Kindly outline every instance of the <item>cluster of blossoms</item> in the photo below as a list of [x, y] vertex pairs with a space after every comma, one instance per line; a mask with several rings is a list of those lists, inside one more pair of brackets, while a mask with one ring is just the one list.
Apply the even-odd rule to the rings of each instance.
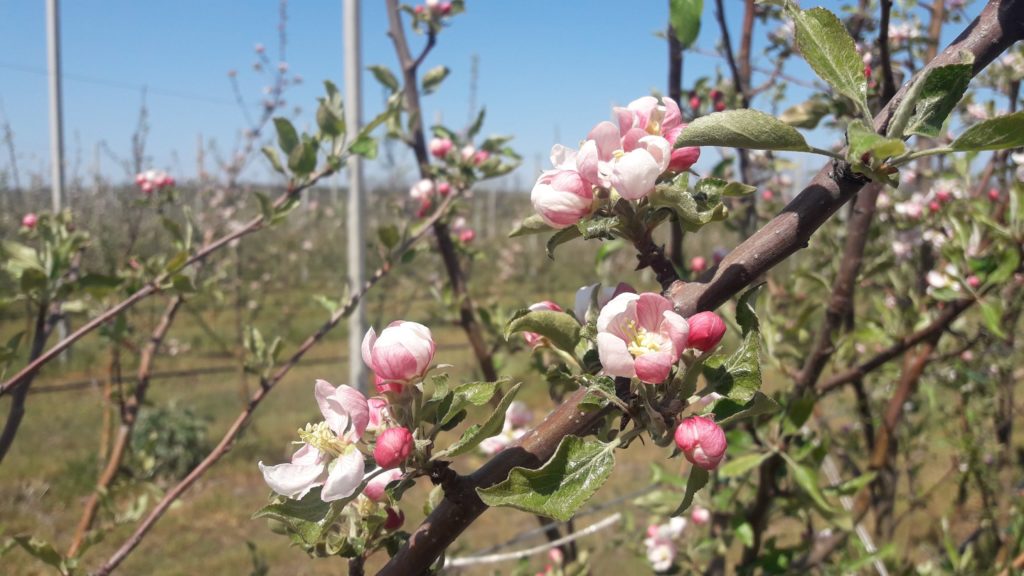
[[[316, 381], [315, 397], [324, 420], [299, 430], [301, 445], [288, 463], [271, 466], [259, 465], [266, 482], [277, 494], [299, 500], [314, 488], [321, 487], [321, 499], [327, 502], [348, 498], [370, 477], [362, 493], [370, 502], [381, 502], [387, 484], [402, 476], [399, 468], [413, 453], [415, 446], [413, 432], [395, 422], [392, 405], [403, 401], [405, 389], [423, 376], [429, 368], [436, 348], [429, 329], [417, 323], [396, 321], [384, 329], [379, 336], [371, 327], [362, 343], [362, 359], [374, 372], [377, 390], [384, 396], [368, 398], [354, 388], [344, 385], [336, 387], [323, 380]], [[388, 519], [392, 525], [400, 525], [401, 513], [388, 509]], [[368, 454], [377, 468], [367, 473], [366, 466]]]
[[414, 9], [415, 14], [426, 17], [431, 19], [449, 15], [452, 10], [452, 2], [442, 2], [438, 0], [425, 0], [424, 4], [417, 5]]
[[451, 231], [459, 241], [460, 243], [465, 244], [471, 243], [475, 240], [476, 236], [475, 230], [469, 226], [467, 221], [464, 217], [460, 216], [452, 220], [450, 227]]
[[174, 186], [175, 182], [174, 178], [168, 175], [166, 172], [158, 170], [147, 170], [147, 171], [137, 174], [134, 181], [141, 191], [147, 195], [153, 192]]
[[678, 104], [670, 98], [643, 97], [632, 102], [626, 107], [616, 107], [613, 111], [616, 122], [602, 121], [593, 128], [577, 151], [558, 144], [552, 148], [551, 159], [554, 169], [543, 172], [533, 187], [531, 198], [534, 208], [546, 224], [555, 228], [572, 226], [590, 214], [594, 208], [595, 198], [606, 197], [609, 192], [629, 200], [641, 200], [652, 192], [660, 176], [688, 170], [699, 158], [700, 150], [694, 147], [673, 149], [673, 143], [685, 127]]
[[[724, 93], [720, 90], [716, 88], [710, 90], [708, 94], [714, 111], [720, 112], [726, 109], [727, 105], [724, 99]], [[689, 105], [695, 115], [699, 113], [702, 101], [699, 95], [695, 90], [689, 94]]]
[[[678, 552], [677, 541], [686, 529], [688, 524], [687, 520], [681, 517], [675, 517], [663, 524], [650, 524], [647, 529], [645, 538], [643, 542], [646, 549], [646, 556], [654, 572], [661, 573], [670, 571], [674, 565]], [[707, 524], [711, 518], [711, 514], [709, 510], [700, 506], [695, 506], [691, 514], [690, 520], [695, 525], [699, 526]]]
[[505, 422], [501, 433], [483, 440], [479, 446], [480, 450], [486, 455], [491, 456], [500, 452], [521, 438], [529, 430], [529, 425], [533, 420], [533, 413], [525, 403], [517, 400], [511, 403], [506, 411]]

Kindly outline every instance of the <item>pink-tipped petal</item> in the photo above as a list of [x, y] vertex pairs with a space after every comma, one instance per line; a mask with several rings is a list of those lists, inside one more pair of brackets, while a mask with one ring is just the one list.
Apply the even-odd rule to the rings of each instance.
[[659, 384], [665, 381], [668, 377], [674, 362], [671, 354], [666, 352], [651, 352], [638, 356], [635, 360], [635, 366], [636, 376], [645, 383], [654, 384]]
[[373, 327], [370, 327], [362, 340], [361, 349], [362, 360], [366, 366], [372, 369], [373, 368], [372, 359], [372, 349], [377, 339], [376, 333]]
[[650, 292], [639, 295], [637, 302], [636, 309], [637, 322], [641, 328], [652, 332], [658, 330], [662, 322], [664, 313], [673, 309], [671, 301], [657, 293]]
[[597, 344], [599, 356], [605, 374], [618, 377], [636, 377], [635, 362], [628, 350], [624, 340], [612, 334], [605, 332], [600, 332], [597, 336]]
[[686, 320], [673, 311], [665, 311], [663, 314], [663, 319], [659, 331], [667, 336], [672, 343], [676, 361], [687, 346], [689, 331], [689, 326]]
[[365, 465], [363, 456], [357, 449], [351, 447], [335, 460], [321, 491], [321, 499], [325, 502], [330, 502], [346, 498], [352, 495], [361, 486], [364, 475]]

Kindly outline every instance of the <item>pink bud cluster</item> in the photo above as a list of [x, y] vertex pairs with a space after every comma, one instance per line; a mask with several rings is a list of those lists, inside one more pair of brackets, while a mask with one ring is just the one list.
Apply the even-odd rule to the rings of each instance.
[[627, 106], [612, 109], [615, 122], [603, 121], [594, 126], [578, 151], [557, 144], [552, 148], [551, 159], [554, 168], [542, 173], [532, 189], [531, 200], [535, 209], [545, 223], [555, 228], [565, 228], [575, 224], [591, 213], [596, 190], [613, 190], [626, 200], [640, 200], [652, 192], [659, 176], [688, 170], [699, 158], [700, 148], [688, 147], [673, 150], [673, 144], [685, 127], [679, 107], [674, 100], [667, 98], [658, 99], [648, 96], [633, 101]]
[[135, 179], [135, 182], [142, 192], [148, 195], [155, 191], [175, 186], [175, 180], [164, 171], [154, 170], [148, 170], [138, 174]]
[[646, 555], [652, 569], [656, 573], [668, 572], [673, 568], [678, 552], [676, 540], [681, 536], [687, 525], [687, 521], [680, 517], [674, 517], [664, 524], [652, 524], [648, 526], [644, 543], [646, 550]]
[[450, 14], [452, 9], [452, 2], [442, 2], [439, 0], [425, 0], [424, 4], [418, 5], [414, 8], [414, 12], [418, 15], [430, 18], [434, 18], [442, 16], [446, 16]]
[[465, 245], [474, 242], [476, 235], [475, 230], [469, 226], [465, 218], [460, 216], [453, 220], [450, 227], [451, 231], [455, 236], [459, 242]]
[[725, 332], [725, 323], [713, 312], [698, 313], [687, 320], [674, 311], [671, 301], [658, 293], [622, 293], [612, 299], [602, 309], [597, 320], [597, 346], [604, 373], [616, 377], [638, 378], [649, 385], [665, 382], [685, 349], [692, 348], [705, 352], [717, 346]]

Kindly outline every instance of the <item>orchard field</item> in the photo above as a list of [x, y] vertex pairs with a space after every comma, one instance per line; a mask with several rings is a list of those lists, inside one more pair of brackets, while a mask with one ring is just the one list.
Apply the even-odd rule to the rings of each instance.
[[[0, 569], [1, 574], [810, 574], [1024, 574], [1023, 344], [1016, 337], [1024, 307], [1024, 112], [1020, 111], [1024, 56], [1024, 0], [823, 2], [700, 0], [579, 5], [579, 29], [522, 49], [522, 59], [489, 70], [486, 44], [503, 42], [500, 22], [528, 16], [472, 0], [407, 4], [361, 3], [362, 63], [353, 68], [372, 88], [360, 119], [345, 83], [298, 76], [309, 6], [270, 2], [278, 41], [252, 47], [253, 69], [227, 74], [240, 119], [220, 146], [200, 137], [191, 167], [159, 141], [160, 107], [116, 112], [131, 119], [127, 153], [104, 147], [116, 169], [67, 167], [59, 210], [52, 205], [49, 166], [34, 149], [43, 136], [20, 132], [19, 86], [0, 76], [0, 97], [13, 98], [13, 113], [4, 111], [0, 193]], [[577, 82], [609, 75], [615, 47], [589, 44], [594, 61], [571, 64], [531, 57], [590, 26], [600, 39], [628, 11], [649, 37], [621, 49], [636, 64], [617, 81]], [[538, 33], [555, 35], [568, 7], [524, 2]], [[496, 94], [488, 73], [517, 81], [515, 92]], [[364, 167], [361, 208], [349, 178], [357, 161]], [[535, 137], [536, 123], [555, 122], [555, 139]], [[564, 76], [558, 95], [531, 81]], [[453, 94], [452, 82], [468, 80], [469, 101]], [[266, 86], [250, 96], [245, 75]]]

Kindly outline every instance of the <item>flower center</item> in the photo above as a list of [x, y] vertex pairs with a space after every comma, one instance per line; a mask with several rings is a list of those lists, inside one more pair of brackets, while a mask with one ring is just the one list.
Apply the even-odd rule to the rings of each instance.
[[312, 446], [321, 452], [336, 457], [340, 456], [347, 448], [349, 444], [346, 440], [337, 436], [328, 426], [326, 422], [320, 422], [316, 424], [311, 424], [307, 423], [304, 429], [298, 429], [298, 435], [302, 441]]
[[663, 337], [659, 334], [654, 332], [650, 332], [643, 328], [637, 326], [631, 322], [629, 328], [626, 332], [632, 336], [627, 345], [627, 350], [634, 358], [649, 353], [661, 351], [661, 345], [663, 342]]

